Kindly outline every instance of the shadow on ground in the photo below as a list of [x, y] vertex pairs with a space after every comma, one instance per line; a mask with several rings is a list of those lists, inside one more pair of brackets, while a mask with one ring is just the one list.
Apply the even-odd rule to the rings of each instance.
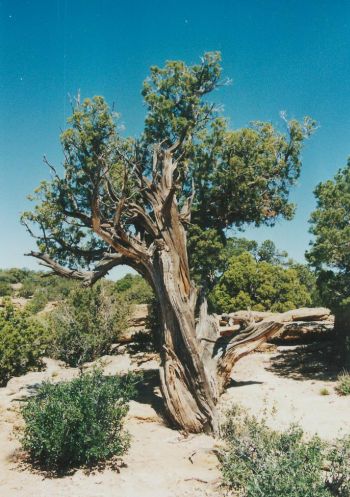
[[262, 384], [265, 382], [259, 381], [253, 381], [255, 380], [247, 381], [235, 381], [232, 377], [227, 387], [228, 388], [232, 388], [248, 386], [251, 385]]
[[169, 425], [166, 415], [166, 411], [164, 402], [160, 392], [160, 383], [159, 368], [155, 369], [147, 370], [142, 372], [142, 377], [141, 381], [137, 384], [136, 389], [136, 394], [134, 398], [135, 401], [143, 404], [147, 404], [151, 406], [162, 419], [166, 425]]
[[276, 355], [271, 358], [270, 365], [267, 370], [280, 376], [292, 378], [298, 380], [313, 380], [334, 381], [342, 368], [340, 362], [338, 353], [333, 342], [327, 342], [320, 343], [316, 342], [311, 344], [298, 346], [288, 349], [287, 347], [282, 350]]

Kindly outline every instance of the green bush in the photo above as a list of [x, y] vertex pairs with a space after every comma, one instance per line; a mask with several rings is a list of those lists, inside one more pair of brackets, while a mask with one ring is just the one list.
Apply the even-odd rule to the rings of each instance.
[[329, 470], [326, 479], [326, 486], [329, 490], [331, 496], [346, 497], [350, 497], [350, 435], [346, 436], [346, 437], [338, 439], [327, 448], [326, 459]]
[[35, 314], [43, 310], [48, 302], [48, 298], [47, 293], [44, 289], [37, 288], [39, 289], [36, 289], [33, 296], [26, 306], [26, 310], [32, 314]]
[[134, 391], [135, 378], [130, 375], [125, 377], [104, 377], [100, 370], [94, 370], [68, 382], [54, 384], [47, 382], [42, 385], [35, 396], [29, 399], [22, 409], [25, 425], [21, 440], [23, 449], [28, 452], [32, 462], [49, 469], [58, 471], [83, 465], [90, 465], [107, 460], [113, 456], [123, 454], [129, 446], [129, 436], [123, 429], [123, 422], [128, 409], [128, 403]]
[[108, 353], [112, 344], [126, 325], [130, 304], [121, 297], [111, 294], [106, 286], [101, 284], [90, 289], [76, 288], [70, 293], [68, 298], [49, 315], [49, 323], [52, 333], [51, 355], [66, 362], [71, 366], [76, 367], [85, 362], [94, 360], [104, 354]]
[[338, 382], [336, 388], [336, 389], [340, 394], [345, 396], [350, 395], [350, 372], [345, 371], [341, 373], [340, 373], [338, 377]]
[[41, 365], [41, 359], [47, 350], [48, 344], [48, 334], [46, 328], [25, 312], [15, 309], [11, 303], [7, 302], [4, 308], [0, 310], [0, 385], [4, 386], [12, 376], [17, 376], [23, 374], [31, 369], [38, 369]]
[[13, 291], [11, 286], [8, 282], [0, 280], [0, 297], [4, 296], [8, 296], [12, 295]]
[[220, 279], [209, 295], [209, 302], [213, 310], [218, 313], [227, 312], [233, 312], [238, 310], [251, 308], [252, 310], [282, 312], [299, 307], [311, 305], [311, 296], [306, 286], [300, 282], [298, 272], [294, 269], [286, 269], [282, 266], [278, 266], [265, 261], [256, 261], [250, 253], [244, 252], [239, 255], [231, 257], [227, 263], [227, 267]]
[[34, 273], [34, 271], [30, 271], [26, 269], [12, 268], [8, 269], [0, 269], [0, 281], [2, 282], [6, 282], [12, 284], [18, 283], [22, 283], [25, 278], [27, 278], [30, 273]]
[[148, 304], [152, 302], [153, 296], [153, 292], [151, 288], [145, 280], [145, 279], [138, 275], [126, 274], [124, 277], [116, 281], [114, 285], [114, 289], [117, 294], [120, 295], [133, 304]]
[[[222, 470], [225, 482], [240, 497], [330, 497], [334, 495], [341, 497], [349, 497], [350, 481], [350, 437], [337, 440], [334, 445], [328, 445], [316, 436], [305, 441], [303, 430], [296, 425], [292, 425], [286, 432], [278, 432], [269, 428], [264, 421], [260, 422], [254, 417], [247, 414], [241, 409], [236, 407], [228, 415], [227, 421], [223, 427], [223, 436], [227, 443], [227, 449], [222, 456]], [[328, 471], [324, 471], [327, 463]]]

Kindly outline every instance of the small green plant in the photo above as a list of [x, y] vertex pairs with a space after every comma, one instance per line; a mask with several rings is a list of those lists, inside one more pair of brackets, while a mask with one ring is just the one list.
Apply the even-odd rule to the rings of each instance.
[[350, 372], [346, 371], [343, 371], [343, 372], [339, 374], [336, 389], [340, 395], [341, 395], [345, 396], [350, 395]]
[[41, 360], [47, 351], [49, 339], [47, 329], [34, 318], [29, 315], [25, 312], [17, 309], [7, 300], [3, 309], [0, 309], [0, 386], [4, 386], [11, 377], [20, 375], [26, 373], [28, 370], [40, 368], [42, 364]]
[[25, 425], [21, 440], [23, 449], [27, 451], [32, 461], [47, 469], [58, 471], [65, 470], [83, 465], [90, 465], [108, 460], [113, 456], [124, 454], [129, 446], [129, 436], [123, 429], [123, 422], [128, 409], [128, 402], [134, 393], [135, 377], [130, 375], [123, 377], [104, 377], [101, 370], [96, 369], [91, 373], [82, 374], [77, 378], [70, 381], [56, 384], [47, 382], [42, 385], [35, 396], [29, 399], [22, 409]]
[[264, 421], [259, 421], [254, 417], [249, 415], [241, 408], [236, 406], [228, 414], [227, 420], [222, 429], [222, 434], [227, 444], [227, 448], [223, 453], [221, 459], [223, 476], [226, 483], [235, 493], [239, 497], [329, 497], [333, 496], [344, 497], [349, 497], [350, 483], [350, 437], [337, 440], [335, 444], [330, 445], [315, 436], [306, 440], [302, 429], [296, 425], [291, 425], [287, 431], [280, 432], [270, 429]]
[[320, 389], [320, 395], [323, 396], [328, 396], [330, 394], [329, 390], [325, 387], [324, 387]]

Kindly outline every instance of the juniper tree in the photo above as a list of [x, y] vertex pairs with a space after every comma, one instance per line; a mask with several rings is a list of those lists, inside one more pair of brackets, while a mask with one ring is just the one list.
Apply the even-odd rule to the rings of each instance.
[[350, 159], [348, 159], [347, 165], [338, 171], [333, 178], [317, 185], [314, 192], [317, 202], [316, 208], [312, 213], [310, 219], [311, 226], [310, 231], [314, 236], [310, 244], [310, 249], [306, 255], [309, 262], [315, 268], [320, 295], [325, 304], [331, 308], [335, 315], [335, 329], [337, 333], [341, 350], [346, 367], [350, 368]]
[[[273, 326], [251, 326], [224, 345], [218, 337], [214, 319], [207, 315], [205, 302], [199, 303], [199, 292], [191, 278], [187, 249], [187, 233], [190, 226], [196, 226], [203, 232], [214, 230], [223, 240], [228, 227], [241, 227], [247, 223], [273, 225], [277, 218], [291, 219], [295, 207], [289, 202], [289, 191], [301, 172], [300, 153], [304, 139], [309, 136], [315, 126], [310, 117], [301, 122], [284, 120], [286, 131], [280, 132], [267, 122], [255, 122], [243, 129], [232, 130], [215, 105], [210, 102], [209, 95], [223, 84], [219, 52], [206, 53], [199, 64], [189, 66], [180, 61], [168, 61], [163, 68], [151, 67], [150, 74], [143, 86], [142, 93], [147, 111], [143, 131], [138, 138], [126, 137], [119, 132], [115, 115], [100, 96], [77, 103], [69, 120], [69, 127], [61, 136], [64, 159], [62, 175], [51, 165], [52, 180], [41, 183], [33, 198], [36, 203], [34, 210], [23, 215], [23, 222], [37, 239], [38, 251], [30, 253], [59, 275], [82, 280], [85, 285], [91, 285], [118, 265], [128, 264], [147, 280], [156, 294], [161, 310], [161, 388], [170, 417], [179, 427], [195, 433], [215, 426], [215, 405], [229, 378], [234, 361], [273, 331]], [[200, 310], [196, 323], [196, 309]]]

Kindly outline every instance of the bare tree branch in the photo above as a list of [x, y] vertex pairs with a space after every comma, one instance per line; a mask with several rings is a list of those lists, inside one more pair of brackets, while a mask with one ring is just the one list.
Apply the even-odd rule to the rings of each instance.
[[106, 275], [113, 267], [129, 263], [126, 258], [119, 254], [113, 257], [102, 259], [101, 263], [97, 265], [93, 271], [83, 271], [75, 269], [66, 268], [55, 261], [47, 254], [33, 251], [24, 255], [34, 257], [40, 260], [40, 265], [51, 269], [53, 273], [66, 278], [80, 280], [84, 286], [92, 286], [97, 281]]

